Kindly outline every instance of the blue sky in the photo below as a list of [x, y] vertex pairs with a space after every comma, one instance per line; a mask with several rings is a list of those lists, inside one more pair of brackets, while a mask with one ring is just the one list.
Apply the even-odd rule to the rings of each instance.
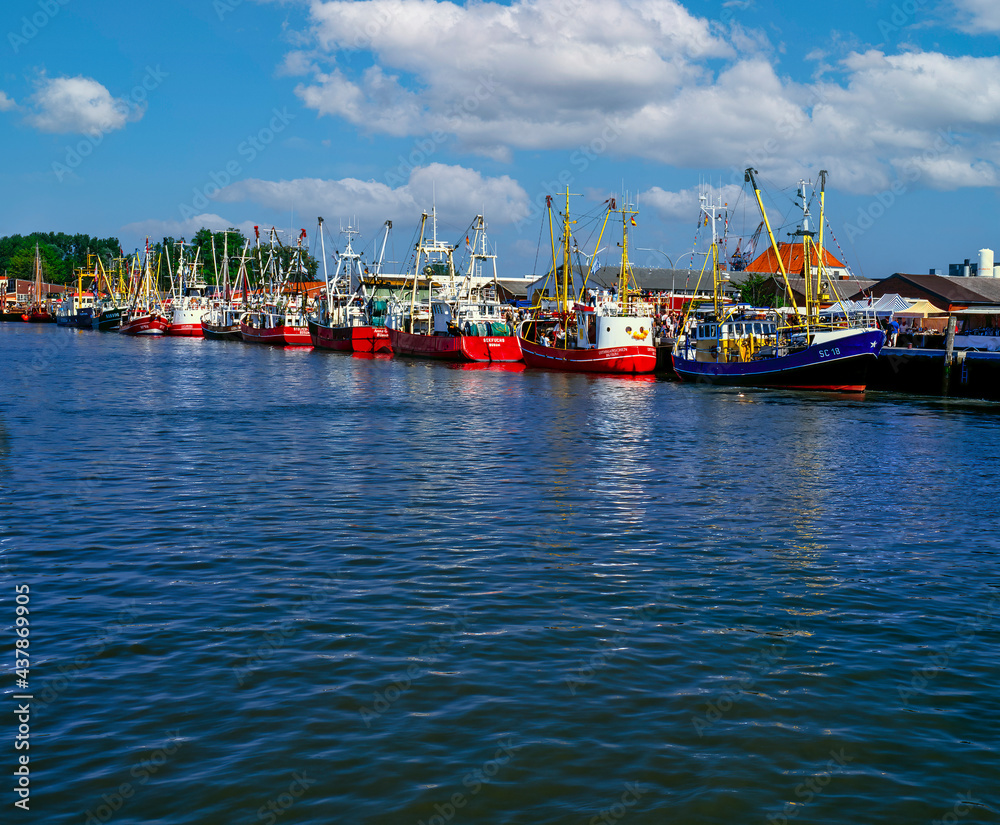
[[699, 187], [711, 182], [733, 207], [733, 233], [755, 229], [757, 216], [741, 191], [745, 166], [758, 168], [776, 224], [785, 226], [796, 181], [828, 170], [827, 207], [835, 248], [859, 276], [876, 277], [941, 268], [1000, 245], [997, 192], [1000, 181], [1000, 6], [991, 0], [801, 3], [767, 0], [694, 3], [669, 0], [540, 0], [460, 4], [419, 0], [363, 0], [359, 2], [203, 0], [141, 4], [76, 0], [7, 0], [0, 62], [1, 234], [59, 231], [119, 236], [127, 250], [168, 234], [189, 237], [200, 227], [306, 229], [313, 242], [319, 214], [335, 236], [341, 223], [356, 223], [363, 233], [355, 248], [372, 246], [387, 218], [394, 224], [388, 257], [404, 266], [422, 210], [437, 204], [440, 236], [459, 241], [478, 212], [485, 214], [502, 275], [519, 276], [545, 267], [538, 243], [545, 195], [572, 188], [574, 214], [593, 212], [608, 196], [626, 194], [640, 209], [632, 242], [636, 264], [684, 263], [695, 239]]

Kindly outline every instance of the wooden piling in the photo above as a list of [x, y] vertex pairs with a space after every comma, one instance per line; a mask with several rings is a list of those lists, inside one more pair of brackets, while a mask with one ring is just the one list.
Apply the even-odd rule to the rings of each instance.
[[950, 375], [954, 354], [954, 342], [957, 325], [957, 317], [953, 315], [949, 315], [947, 326], [945, 353], [942, 380], [942, 396], [948, 396], [950, 388]]

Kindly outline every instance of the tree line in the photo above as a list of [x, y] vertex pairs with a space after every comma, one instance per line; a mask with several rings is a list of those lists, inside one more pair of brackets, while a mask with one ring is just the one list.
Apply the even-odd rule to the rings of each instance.
[[0, 238], [0, 271], [10, 278], [32, 280], [34, 276], [35, 249], [37, 243], [40, 254], [44, 280], [49, 283], [68, 284], [74, 279], [76, 269], [88, 266], [87, 253], [99, 255], [103, 261], [109, 261], [119, 255], [120, 243], [116, 237], [99, 238], [80, 233], [76, 234], [35, 232], [28, 235], [13, 235]]
[[[119, 238], [100, 238], [80, 233], [74, 235], [50, 232], [36, 232], [26, 235], [11, 235], [0, 238], [0, 273], [9, 278], [33, 280], [36, 243], [40, 254], [44, 280], [49, 283], [72, 284], [76, 279], [77, 269], [93, 272], [94, 255], [99, 257], [106, 270], [111, 270], [113, 261], [123, 255]], [[176, 275], [181, 253], [180, 243], [184, 242], [184, 259], [189, 265], [197, 259], [200, 272], [210, 285], [224, 282], [224, 252], [229, 252], [229, 282], [235, 282], [239, 271], [239, 259], [247, 240], [237, 229], [214, 232], [202, 227], [189, 242], [168, 236], [150, 245], [155, 260], [163, 260], [160, 268], [162, 284], [169, 284], [169, 272]], [[319, 262], [303, 246], [302, 257], [309, 280], [316, 280]], [[288, 270], [296, 247], [281, 245], [276, 252], [282, 271]], [[252, 279], [260, 263], [253, 239], [250, 249], [250, 271]], [[261, 260], [266, 264], [268, 252], [266, 237], [262, 236]], [[142, 249], [138, 253], [141, 260], [144, 254]]]

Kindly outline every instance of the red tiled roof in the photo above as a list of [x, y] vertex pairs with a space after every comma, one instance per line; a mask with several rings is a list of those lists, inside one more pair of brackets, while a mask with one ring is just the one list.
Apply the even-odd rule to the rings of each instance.
[[[803, 243], [778, 243], [782, 261], [788, 274], [801, 275], [803, 270]], [[770, 246], [747, 267], [746, 271], [761, 273], [776, 273], [780, 271], [776, 257], [772, 248]], [[824, 264], [828, 267], [845, 268], [844, 264], [831, 254], [828, 249], [823, 249]]]

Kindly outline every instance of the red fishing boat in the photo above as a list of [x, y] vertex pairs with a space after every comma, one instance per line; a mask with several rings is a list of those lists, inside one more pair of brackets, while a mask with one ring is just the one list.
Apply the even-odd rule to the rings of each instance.
[[[391, 353], [392, 349], [384, 323], [376, 323], [373, 318], [376, 302], [368, 296], [362, 278], [364, 269], [360, 256], [352, 248], [352, 237], [360, 232], [350, 226], [340, 231], [348, 237], [345, 250], [338, 254], [337, 268], [331, 279], [327, 272], [322, 218], [319, 218], [319, 230], [326, 287], [315, 317], [309, 318], [308, 325], [313, 346], [317, 348], [352, 353]], [[382, 246], [383, 255], [391, 223], [387, 220], [385, 237]]]
[[[296, 249], [286, 272], [280, 273], [276, 244], [276, 230], [272, 227], [269, 260], [260, 268], [268, 273], [268, 284], [256, 296], [255, 302], [250, 304], [239, 325], [241, 335], [244, 342], [282, 346], [312, 346], [307, 317], [309, 307], [307, 294], [302, 285], [307, 277], [301, 254], [301, 243], [307, 232], [303, 229], [299, 237]], [[258, 232], [257, 247], [259, 261], [261, 248]], [[297, 280], [292, 282], [290, 277], [294, 274]]]
[[[483, 216], [478, 215], [473, 223], [475, 242], [470, 245], [470, 268], [462, 280], [457, 279], [453, 258], [454, 246], [436, 238], [436, 216], [433, 210], [431, 214], [423, 213], [409, 306], [397, 299], [389, 317], [388, 334], [395, 354], [463, 362], [516, 362], [522, 360], [522, 351], [513, 329], [510, 308], [500, 303], [496, 293], [496, 256], [488, 253]], [[426, 281], [427, 302], [418, 301], [418, 285], [421, 271]], [[483, 264], [492, 261], [493, 277], [482, 276]], [[428, 217], [432, 223], [432, 239], [424, 239]]]
[[[653, 372], [656, 365], [656, 352], [653, 340], [653, 308], [639, 299], [639, 295], [628, 259], [628, 226], [633, 225], [636, 212], [626, 207], [616, 210], [614, 198], [608, 200], [609, 206], [598, 242], [598, 247], [609, 217], [615, 211], [622, 216], [622, 259], [615, 296], [596, 299], [593, 306], [569, 300], [575, 290], [570, 276], [572, 240], [569, 216], [569, 193], [567, 189], [563, 229], [561, 268], [555, 260], [549, 274], [555, 283], [555, 306], [537, 306], [530, 317], [520, 324], [518, 334], [525, 363], [530, 367], [594, 373], [640, 374]], [[551, 199], [547, 199], [551, 229]], [[586, 289], [586, 276], [579, 292]]]
[[137, 267], [133, 266], [133, 274], [128, 305], [123, 315], [118, 330], [120, 334], [149, 336], [164, 335], [169, 325], [167, 314], [162, 305], [156, 286], [158, 280], [159, 268], [155, 280], [151, 268], [151, 255], [147, 238], [145, 263], [140, 274]]
[[[168, 315], [170, 321], [165, 334], [172, 336], [189, 337], [203, 337], [203, 332], [201, 318], [210, 307], [206, 296], [207, 285], [199, 270], [200, 247], [196, 253], [193, 262], [189, 263], [184, 259], [184, 242], [180, 241], [180, 252], [177, 267], [177, 278], [176, 283], [171, 272], [171, 292]], [[170, 262], [168, 257], [167, 262], [169, 271]], [[213, 239], [213, 257], [214, 255], [214, 237]]]

